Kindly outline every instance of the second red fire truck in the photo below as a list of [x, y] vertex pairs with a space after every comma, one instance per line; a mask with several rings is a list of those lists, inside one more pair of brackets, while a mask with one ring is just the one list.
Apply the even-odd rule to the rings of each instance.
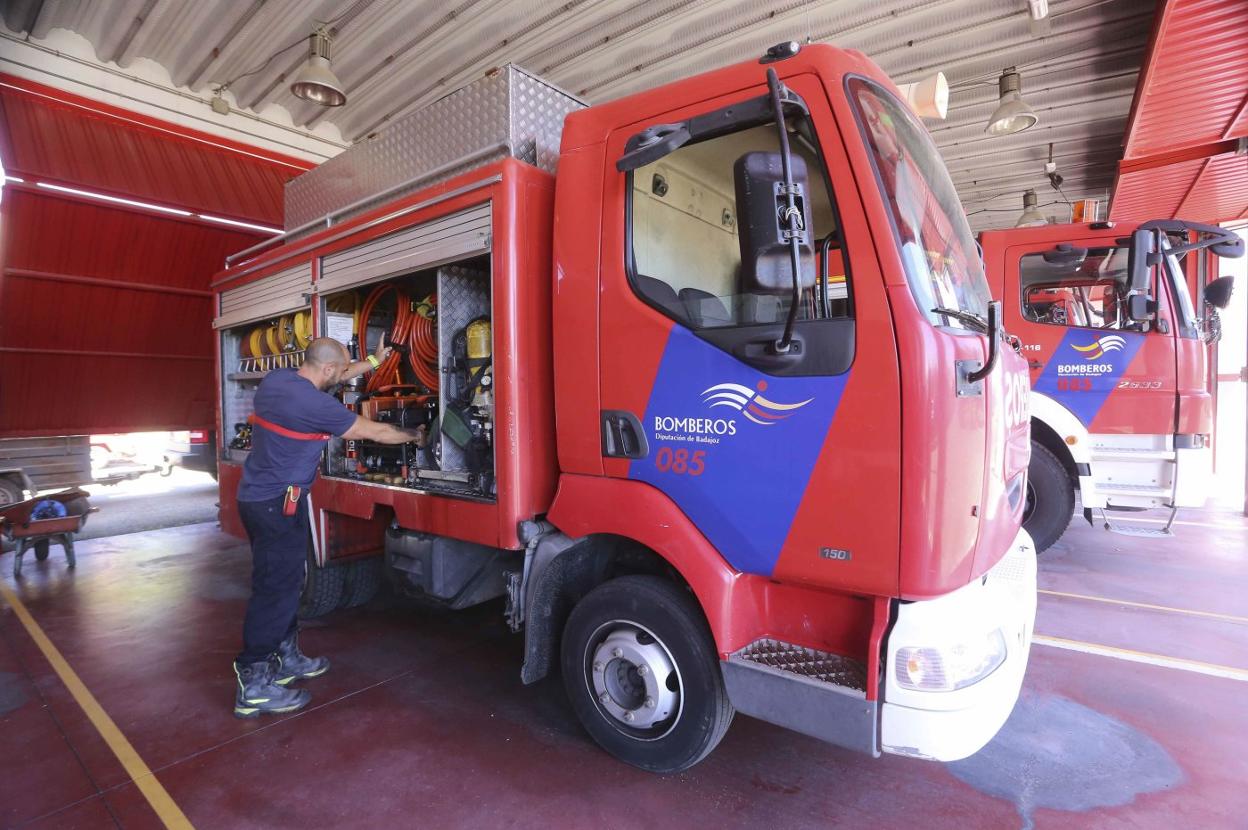
[[[1162, 221], [1147, 223], [1099, 223], [1027, 227], [982, 232], [980, 240], [993, 294], [1003, 302], [1006, 328], [1019, 339], [1031, 373], [1031, 457], [1025, 525], [1040, 552], [1050, 547], [1065, 531], [1075, 508], [1076, 492], [1089, 523], [1097, 511], [1106, 528], [1134, 535], [1167, 535], [1178, 507], [1202, 507], [1211, 488], [1213, 415], [1207, 342], [1214, 334], [1208, 325], [1230, 298], [1230, 277], [1214, 278], [1217, 256], [1242, 256], [1242, 240], [1225, 229], [1185, 222]], [[1169, 511], [1165, 524], [1130, 522], [1134, 512], [1157, 508]]]

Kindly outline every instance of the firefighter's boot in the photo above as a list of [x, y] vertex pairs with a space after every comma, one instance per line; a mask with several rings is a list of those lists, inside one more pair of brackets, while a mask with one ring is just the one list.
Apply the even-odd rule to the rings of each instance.
[[234, 715], [240, 718], [252, 718], [264, 714], [282, 714], [296, 711], [307, 705], [312, 696], [306, 689], [287, 688], [276, 683], [275, 660], [266, 660], [247, 665], [234, 664], [237, 681]]
[[327, 657], [308, 657], [301, 652], [298, 645], [298, 632], [296, 631], [281, 642], [275, 655], [276, 683], [284, 687], [296, 679], [308, 679], [320, 676], [327, 672], [330, 663]]

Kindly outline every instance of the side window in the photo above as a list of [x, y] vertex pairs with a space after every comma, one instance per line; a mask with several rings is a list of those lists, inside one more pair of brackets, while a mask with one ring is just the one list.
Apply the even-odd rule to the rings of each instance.
[[[632, 246], [629, 275], [634, 291], [649, 304], [692, 330], [784, 323], [792, 300], [791, 294], [752, 292], [742, 277], [742, 241], [738, 226], [736, 167], [750, 153], [779, 153], [779, 143], [774, 122], [686, 145], [632, 172], [628, 220]], [[814, 251], [803, 252], [816, 272], [815, 286], [803, 291], [797, 320], [851, 317], [848, 280], [824, 167], [807, 121], [796, 119], [790, 125], [795, 179], [804, 169]], [[784, 280], [792, 279], [787, 259], [779, 266]]]
[[1027, 254], [1020, 261], [1021, 306], [1024, 319], [1038, 323], [1065, 326], [1117, 330], [1140, 330], [1141, 324], [1130, 320], [1127, 314], [1129, 275], [1127, 268], [1128, 250], [1124, 247], [1088, 249], [1086, 257], [1079, 258], [1062, 251]]

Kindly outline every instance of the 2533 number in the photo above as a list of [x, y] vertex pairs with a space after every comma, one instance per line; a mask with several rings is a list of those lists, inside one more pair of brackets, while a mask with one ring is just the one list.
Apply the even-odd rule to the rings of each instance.
[[670, 472], [675, 474], [697, 476], [701, 475], [705, 469], [705, 451], [701, 450], [691, 452], [687, 449], [673, 449], [667, 445], [659, 448], [655, 456], [655, 466], [661, 472]]

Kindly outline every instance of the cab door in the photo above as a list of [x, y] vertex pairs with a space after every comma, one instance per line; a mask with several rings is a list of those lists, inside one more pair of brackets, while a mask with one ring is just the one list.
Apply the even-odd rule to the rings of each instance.
[[1071, 250], [1061, 251], [1050, 242], [1011, 246], [1005, 252], [1006, 289], [1003, 294], [1008, 329], [1019, 336], [1028, 362], [1033, 390], [1051, 397], [1076, 416], [1090, 433], [1170, 435], [1174, 432], [1176, 383], [1174, 351], [1174, 324], [1168, 297], [1154, 274], [1153, 293], [1158, 303], [1157, 319], [1147, 325], [1129, 320], [1126, 313], [1127, 249], [1102, 238], [1069, 239]]
[[[783, 337], [792, 292], [754, 290], [743, 265], [742, 225], [751, 219], [737, 195], [747, 155], [779, 153], [775, 122], [743, 124], [709, 139], [692, 142], [626, 175], [609, 168], [604, 185], [603, 251], [599, 309], [604, 471], [609, 476], [643, 481], [666, 493], [734, 568], [742, 572], [881, 593], [896, 590], [900, 421], [896, 350], [882, 280], [853, 180], [823, 86], [813, 74], [783, 79], [810, 114], [788, 116], [795, 176], [803, 179], [809, 235], [801, 272], [815, 272], [815, 286], [802, 291], [790, 353], [778, 354], [770, 347]], [[729, 96], [673, 108], [615, 130], [606, 144], [609, 165], [623, 154], [630, 139], [650, 126], [679, 123], [766, 95], [763, 66], [758, 85]], [[784, 259], [784, 279], [793, 274]]]

